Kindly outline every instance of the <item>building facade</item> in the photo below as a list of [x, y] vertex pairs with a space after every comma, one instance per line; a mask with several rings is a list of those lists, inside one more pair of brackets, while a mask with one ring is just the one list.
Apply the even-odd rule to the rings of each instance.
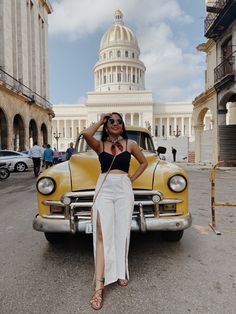
[[[236, 67], [235, 63], [236, 49], [236, 0], [226, 0], [218, 1], [208, 0], [206, 4], [205, 35], [207, 42], [198, 46], [198, 50], [202, 51], [206, 53], [206, 64], [207, 62], [205, 91], [193, 101], [194, 108], [193, 113], [193, 123], [195, 131], [196, 142], [196, 161], [206, 161], [203, 159], [209, 158], [214, 162], [221, 160], [229, 161], [236, 160], [236, 81], [235, 77]], [[209, 110], [212, 116], [212, 122], [213, 128], [211, 134], [204, 134], [204, 127], [203, 118]], [[208, 148], [213, 142], [211, 155], [204, 155], [204, 149], [207, 144]]]
[[158, 138], [167, 139], [182, 137], [189, 139], [193, 139], [192, 121], [191, 122], [192, 110], [192, 102], [187, 102], [165, 103], [155, 102], [151, 91], [145, 89], [145, 77], [146, 67], [140, 59], [140, 51], [138, 42], [133, 31], [124, 25], [123, 16], [122, 11], [118, 10], [115, 13], [114, 23], [104, 34], [101, 39], [98, 60], [94, 67], [94, 91], [88, 92], [86, 103], [74, 105], [65, 104], [61, 105], [54, 105], [55, 118], [53, 119], [52, 132], [52, 142], [54, 147], [58, 146], [59, 150], [65, 150], [68, 146], [70, 142], [74, 142], [79, 132], [92, 123], [98, 120], [101, 114], [105, 112], [120, 112], [126, 125], [142, 126], [148, 128], [151, 132], [154, 138], [156, 145], [158, 145]]
[[51, 142], [51, 121], [54, 114], [49, 99], [48, 56], [48, 14], [52, 14], [52, 8], [49, 0], [0, 0], [0, 149], [4, 149], [25, 150], [32, 146], [33, 142], [37, 140], [40, 145]]

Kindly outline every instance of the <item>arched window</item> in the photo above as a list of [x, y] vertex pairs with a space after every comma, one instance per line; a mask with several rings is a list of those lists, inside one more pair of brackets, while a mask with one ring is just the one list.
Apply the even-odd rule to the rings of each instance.
[[125, 57], [129, 58], [128, 57], [128, 55], [129, 55], [127, 50], [126, 52], [125, 50]]
[[104, 53], [103, 55], [103, 59], [106, 59], [106, 54]]
[[121, 51], [119, 49], [117, 52], [117, 57], [121, 57]]
[[135, 56], [134, 51], [132, 54], [132, 57], [134, 60]]
[[113, 54], [111, 50], [109, 53], [109, 58], [112, 58]]

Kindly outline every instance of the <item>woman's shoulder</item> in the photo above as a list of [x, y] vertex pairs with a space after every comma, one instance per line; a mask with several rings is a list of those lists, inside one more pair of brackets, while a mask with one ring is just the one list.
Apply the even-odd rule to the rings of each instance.
[[133, 146], [133, 145], [137, 145], [137, 142], [136, 141], [131, 139], [127, 139], [127, 144]]
[[137, 146], [138, 148], [137, 142], [131, 139], [127, 139], [127, 150], [130, 152], [134, 151], [132, 150], [135, 149]]

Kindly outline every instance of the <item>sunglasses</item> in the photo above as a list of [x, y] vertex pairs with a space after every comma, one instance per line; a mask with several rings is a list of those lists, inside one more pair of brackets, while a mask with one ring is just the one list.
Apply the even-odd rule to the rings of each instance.
[[111, 118], [109, 118], [108, 121], [112, 126], [114, 123], [120, 124], [118, 125], [122, 125], [123, 124], [123, 120], [121, 119], [116, 119], [118, 120]]

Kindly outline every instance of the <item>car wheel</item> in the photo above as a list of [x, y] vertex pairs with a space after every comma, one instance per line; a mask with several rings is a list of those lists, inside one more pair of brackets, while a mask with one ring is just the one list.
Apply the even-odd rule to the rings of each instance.
[[58, 244], [66, 241], [68, 237], [68, 234], [64, 233], [55, 233], [45, 232], [44, 234], [48, 242], [50, 242], [52, 244]]
[[0, 168], [0, 180], [4, 180], [8, 178], [10, 174], [10, 171], [9, 170], [4, 168]]
[[181, 230], [177, 231], [163, 231], [162, 234], [162, 238], [167, 241], [175, 242], [180, 241], [183, 235], [184, 231], [185, 230]]
[[18, 162], [15, 166], [15, 170], [18, 172], [24, 172], [26, 169], [27, 168], [25, 163], [23, 162]]

